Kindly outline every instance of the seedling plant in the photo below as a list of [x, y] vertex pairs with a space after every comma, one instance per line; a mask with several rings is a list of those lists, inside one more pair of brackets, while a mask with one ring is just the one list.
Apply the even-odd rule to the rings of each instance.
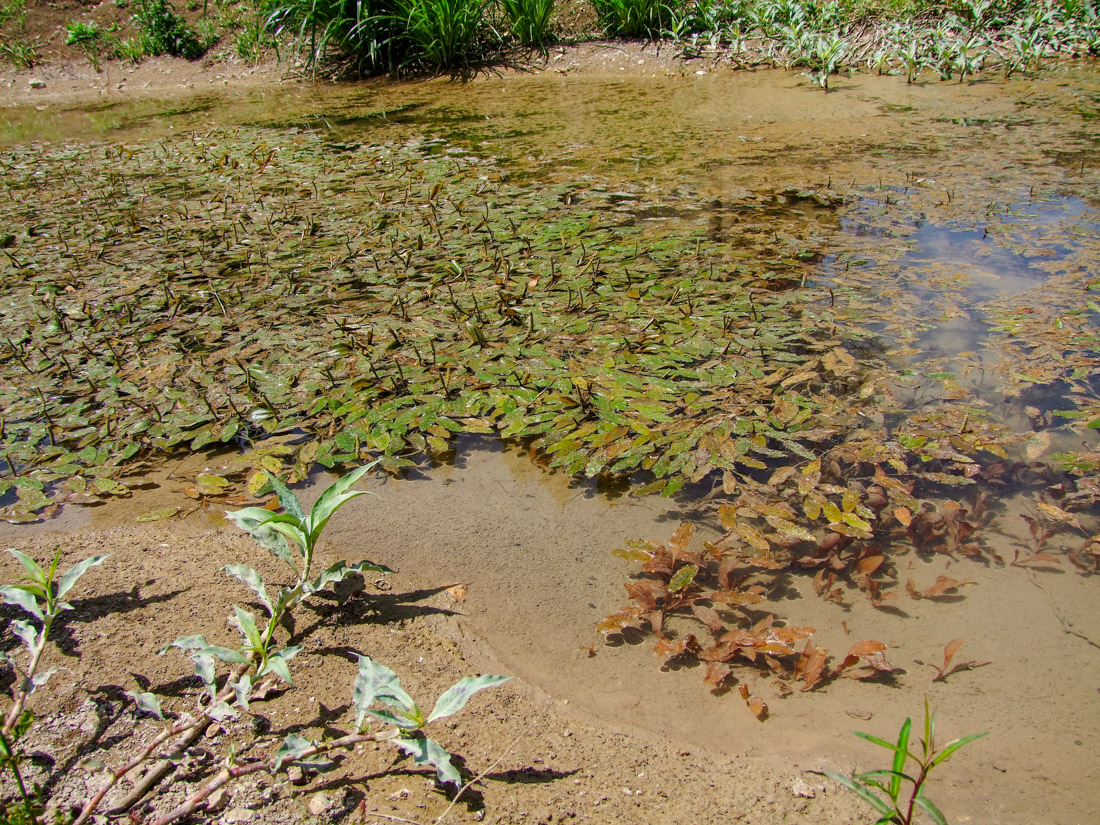
[[875, 825], [912, 825], [918, 809], [924, 812], [938, 825], [947, 825], [945, 817], [926, 795], [925, 789], [930, 773], [966, 744], [986, 735], [986, 733], [971, 734], [952, 741], [940, 749], [935, 748], [935, 716], [925, 700], [924, 729], [919, 755], [910, 750], [911, 718], [906, 718], [899, 732], [897, 743], [892, 743], [866, 733], [856, 731], [855, 735], [893, 752], [892, 767], [847, 776], [829, 771], [821, 772], [858, 796], [880, 815]]
[[12, 702], [0, 726], [0, 772], [11, 772], [21, 797], [13, 804], [9, 815], [14, 823], [21, 816], [28, 822], [34, 822], [42, 809], [42, 792], [40, 786], [28, 790], [19, 766], [28, 758], [22, 742], [34, 723], [34, 714], [26, 707], [33, 694], [45, 685], [58, 668], [40, 669], [40, 664], [52, 626], [62, 612], [72, 610], [73, 606], [64, 600], [78, 580], [90, 569], [107, 561], [108, 555], [97, 555], [79, 562], [58, 578], [57, 573], [62, 549], [58, 547], [52, 560], [45, 569], [26, 554], [14, 549], [8, 550], [23, 566], [24, 576], [18, 584], [0, 586], [0, 601], [16, 606], [38, 622], [38, 627], [23, 619], [14, 619], [10, 626], [21, 641], [27, 658], [22, 665], [17, 656], [0, 651], [0, 669], [10, 666], [15, 673], [15, 682], [12, 688]]

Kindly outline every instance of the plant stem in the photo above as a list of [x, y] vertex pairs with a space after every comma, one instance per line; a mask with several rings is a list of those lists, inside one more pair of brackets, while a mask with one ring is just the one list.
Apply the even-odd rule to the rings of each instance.
[[[164, 816], [155, 821], [153, 825], [167, 825], [196, 811], [208, 796], [232, 780], [262, 770], [275, 770], [276, 757], [266, 760], [258, 761], [245, 765], [228, 767], [219, 772], [215, 778], [181, 804]], [[338, 748], [349, 749], [360, 743], [388, 738], [381, 734], [350, 734], [332, 741], [315, 745], [303, 751], [294, 761], [303, 759]]]
[[909, 803], [907, 812], [903, 821], [903, 825], [910, 825], [913, 818], [915, 802], [920, 792], [922, 786], [927, 777], [928, 769], [925, 764], [922, 764], [920, 772], [915, 782]]
[[[119, 768], [110, 771], [110, 781], [86, 802], [79, 815], [72, 825], [82, 825], [90, 818], [104, 798], [123, 776], [146, 761], [171, 737], [184, 734], [177, 743], [175, 750], [184, 750], [194, 742], [214, 719], [204, 712], [198, 719], [177, 722], [164, 730], [136, 756]], [[174, 766], [165, 758], [162, 763], [149, 772], [111, 812], [120, 812], [130, 808], [149, 792]], [[235, 695], [234, 689], [228, 686], [228, 679], [227, 685], [211, 704], [211, 708]], [[250, 666], [241, 665], [235, 675], [237, 680]]]
[[13, 689], [13, 705], [0, 731], [4, 735], [10, 734], [21, 717], [30, 693], [22, 685], [32, 684], [33, 678], [36, 672], [54, 616], [53, 614], [47, 614], [36, 647], [26, 670], [24, 679], [21, 686]]
[[27, 792], [21, 774], [19, 770], [13, 745], [3, 734], [0, 734], [0, 745], [3, 749], [6, 758], [17, 783], [22, 798], [24, 802], [28, 801], [30, 797]]

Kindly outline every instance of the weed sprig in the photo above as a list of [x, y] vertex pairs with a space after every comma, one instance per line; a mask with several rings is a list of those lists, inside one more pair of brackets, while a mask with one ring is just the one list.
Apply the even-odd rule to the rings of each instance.
[[[912, 720], [907, 717], [900, 730], [896, 744], [862, 732], [854, 734], [894, 753], [891, 768], [875, 770], [849, 776], [827, 771], [821, 773], [857, 795], [874, 809], [880, 816], [875, 825], [911, 825], [918, 808], [928, 814], [937, 825], [946, 825], [946, 819], [925, 793], [926, 785], [932, 770], [942, 764], [963, 746], [988, 734], [984, 733], [973, 734], [953, 740], [941, 749], [937, 749], [935, 741], [935, 714], [930, 710], [926, 699], [924, 710], [924, 729], [919, 756], [910, 750], [910, 735]], [[907, 800], [903, 791], [905, 782], [910, 784]], [[914, 763], [915, 771], [906, 769], [909, 762]]]

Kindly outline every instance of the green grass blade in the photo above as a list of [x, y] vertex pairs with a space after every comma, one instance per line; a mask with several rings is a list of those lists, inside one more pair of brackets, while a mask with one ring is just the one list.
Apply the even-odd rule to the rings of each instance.
[[943, 815], [931, 801], [921, 794], [918, 794], [915, 798], [915, 803], [925, 811], [933, 820], [938, 825], [947, 825], [947, 821]]
[[893, 775], [890, 782], [890, 795], [892, 799], [896, 800], [900, 791], [901, 783], [901, 778], [907, 759], [909, 739], [912, 722], [911, 718], [907, 717], [900, 730], [893, 763]]
[[907, 780], [915, 784], [915, 779], [910, 775], [886, 769], [879, 769], [856, 774], [854, 775], [856, 779], [865, 781], [869, 784], [879, 785], [874, 781], [874, 778], [887, 776], [896, 778], [900, 781]]
[[[896, 752], [899, 748], [896, 744], [888, 742], [872, 735], [857, 731], [852, 733], [857, 736], [892, 751]], [[905, 750], [905, 754], [915, 760], [920, 761], [917, 757]]]
[[828, 771], [823, 771], [822, 774], [835, 781], [854, 793], [870, 805], [879, 813], [886, 817], [886, 822], [895, 813], [894, 809], [863, 784], [851, 777]]
[[924, 756], [922, 762], [927, 762], [928, 760], [935, 751], [935, 713], [929, 709], [927, 695], [924, 700], [925, 721], [924, 728], [924, 737], [922, 741]]
[[988, 732], [969, 735], [953, 741], [946, 746], [943, 751], [934, 757], [929, 766], [929, 769], [943, 762], [950, 757], [953, 753], [966, 744], [979, 738], [986, 736]]

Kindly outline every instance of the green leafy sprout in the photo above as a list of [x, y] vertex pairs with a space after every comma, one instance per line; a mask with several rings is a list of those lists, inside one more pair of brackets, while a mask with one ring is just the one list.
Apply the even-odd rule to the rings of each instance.
[[[223, 698], [221, 707], [216, 706], [218, 693], [215, 681], [215, 660], [248, 669], [255, 663], [255, 680], [272, 673], [289, 685], [293, 684], [288, 663], [302, 648], [296, 645], [275, 650], [275, 632], [286, 615], [304, 599], [354, 574], [392, 572], [389, 568], [366, 560], [350, 565], [343, 561], [336, 562], [311, 580], [314, 552], [321, 535], [330, 518], [343, 505], [366, 492], [349, 489], [378, 463], [373, 462], [348, 473], [324, 491], [306, 515], [296, 495], [271, 474], [267, 473], [268, 482], [276, 493], [284, 512], [279, 515], [261, 507], [250, 507], [225, 514], [233, 523], [247, 531], [264, 547], [293, 571], [295, 580], [291, 585], [281, 588], [273, 597], [257, 571], [244, 564], [228, 565], [225, 570], [252, 590], [268, 614], [266, 620], [260, 621], [249, 611], [234, 604], [234, 621], [242, 636], [241, 648], [235, 649], [211, 644], [201, 635], [181, 637], [165, 647], [161, 652], [173, 647], [188, 651], [218, 713], [227, 717], [236, 714]], [[242, 671], [233, 682], [237, 702], [246, 709], [254, 678]]]
[[[849, 776], [827, 771], [821, 773], [859, 796], [879, 814], [876, 825], [911, 825], [918, 808], [926, 813], [938, 825], [946, 825], [946, 818], [925, 794], [925, 787], [931, 771], [944, 762], [963, 746], [988, 734], [983, 732], [955, 739], [938, 751], [935, 742], [935, 716], [925, 700], [924, 728], [920, 756], [910, 751], [911, 718], [906, 717], [895, 744], [863, 732], [855, 732], [855, 735], [893, 752], [892, 768], [874, 770]], [[903, 794], [903, 782], [911, 785], [907, 802]], [[907, 772], [906, 767], [911, 760], [917, 770]]]
[[19, 584], [0, 586], [0, 601], [18, 607], [38, 621], [40, 628], [22, 619], [12, 620], [11, 627], [23, 643], [29, 661], [21, 668], [15, 656], [0, 651], [0, 668], [11, 666], [16, 672], [16, 683], [12, 689], [13, 702], [0, 727], [0, 770], [10, 770], [20, 791], [23, 809], [29, 811], [30, 821], [35, 821], [31, 805], [38, 793], [32, 794], [28, 792], [19, 768], [27, 756], [19, 744], [33, 724], [33, 715], [26, 707], [27, 700], [39, 688], [45, 685], [58, 668], [39, 671], [39, 664], [53, 623], [62, 612], [72, 610], [73, 606], [64, 600], [75, 584], [90, 568], [103, 563], [108, 555], [93, 556], [76, 564], [58, 578], [57, 574], [61, 551], [59, 546], [53, 558], [45, 569], [29, 556], [15, 549], [8, 550], [21, 564], [25, 573]]

